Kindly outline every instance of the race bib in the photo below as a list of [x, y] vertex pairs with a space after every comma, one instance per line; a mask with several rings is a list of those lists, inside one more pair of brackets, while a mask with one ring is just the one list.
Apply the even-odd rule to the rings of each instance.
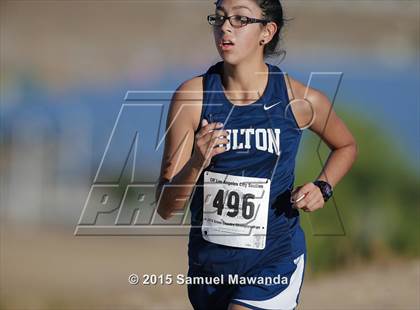
[[203, 214], [202, 235], [204, 239], [210, 242], [235, 247], [257, 249], [265, 249], [270, 189], [271, 180], [265, 178], [245, 177], [207, 171], [204, 173], [203, 206]]

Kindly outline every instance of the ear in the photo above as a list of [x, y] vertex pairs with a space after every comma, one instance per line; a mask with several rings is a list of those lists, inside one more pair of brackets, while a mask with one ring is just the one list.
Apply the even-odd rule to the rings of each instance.
[[277, 24], [274, 22], [270, 22], [266, 25], [265, 24], [264, 29], [262, 33], [261, 40], [263, 40], [265, 44], [266, 44], [271, 41], [273, 37], [277, 31]]

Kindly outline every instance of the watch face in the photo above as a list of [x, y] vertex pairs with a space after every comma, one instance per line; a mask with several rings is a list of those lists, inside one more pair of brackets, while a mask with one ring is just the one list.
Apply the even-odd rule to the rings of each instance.
[[325, 183], [324, 187], [326, 194], [330, 196], [332, 192], [330, 186], [326, 184]]

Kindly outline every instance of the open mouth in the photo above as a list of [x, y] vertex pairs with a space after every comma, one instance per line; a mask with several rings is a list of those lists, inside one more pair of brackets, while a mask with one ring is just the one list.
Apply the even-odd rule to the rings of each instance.
[[220, 46], [221, 46], [223, 50], [225, 50], [233, 48], [234, 44], [231, 40], [222, 40], [219, 45]]

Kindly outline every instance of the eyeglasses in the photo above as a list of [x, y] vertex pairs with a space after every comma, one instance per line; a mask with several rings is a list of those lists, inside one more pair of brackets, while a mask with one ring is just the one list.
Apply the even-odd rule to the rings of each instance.
[[226, 19], [228, 19], [230, 23], [233, 27], [238, 28], [245, 26], [248, 24], [255, 23], [261, 23], [265, 25], [270, 21], [268, 20], [267, 20], [252, 18], [246, 16], [236, 15], [228, 16], [228, 17], [221, 15], [216, 14], [212, 14], [207, 16], [208, 23], [213, 26], [214, 26], [218, 27], [223, 25]]

